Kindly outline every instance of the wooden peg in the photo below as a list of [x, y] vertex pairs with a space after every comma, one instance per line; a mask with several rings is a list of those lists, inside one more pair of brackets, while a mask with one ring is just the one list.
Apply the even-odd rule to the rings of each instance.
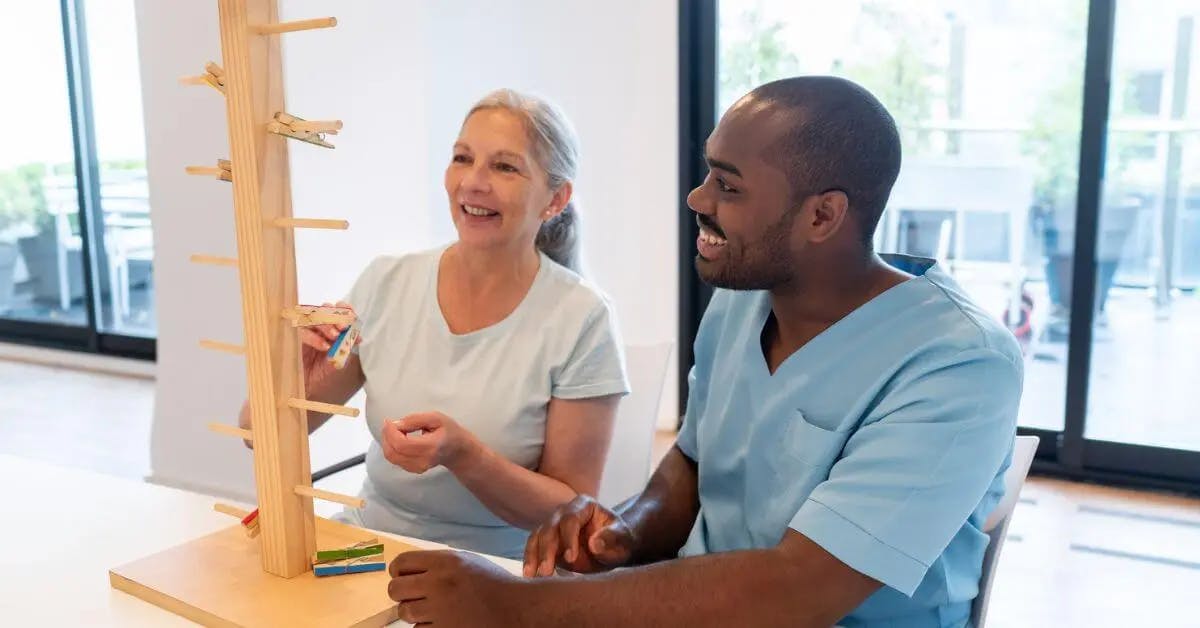
[[290, 398], [285, 405], [294, 409], [309, 410], [324, 413], [353, 417], [358, 417], [360, 412], [358, 409], [345, 406], [294, 398]]
[[298, 485], [294, 489], [296, 494], [313, 498], [339, 503], [353, 508], [360, 509], [364, 507], [366, 502], [362, 498], [353, 497], [314, 488], [310, 486]]
[[241, 519], [245, 518], [250, 512], [233, 506], [221, 503], [214, 503], [213, 508], [217, 512]]
[[253, 441], [253, 435], [251, 430], [246, 429], [222, 423], [213, 422], [208, 424], [207, 428], [214, 432], [226, 435], [238, 437], [248, 441]]
[[206, 339], [199, 342], [200, 346], [207, 349], [238, 355], [246, 355], [246, 348], [241, 345], [237, 345]]
[[277, 227], [286, 228], [306, 228], [319, 229], [342, 230], [348, 229], [349, 225], [348, 221], [336, 219], [287, 218], [278, 218], [271, 222]]
[[335, 148], [325, 140], [325, 134], [336, 134], [343, 124], [339, 121], [308, 121], [283, 112], [277, 112], [272, 121], [267, 124], [267, 131], [276, 134], [328, 148]]
[[211, 265], [233, 267], [237, 267], [237, 259], [235, 258], [213, 256], [197, 254], [192, 254], [189, 259], [193, 263]]
[[218, 160], [216, 167], [206, 166], [186, 166], [185, 171], [189, 175], [212, 176], [220, 180], [232, 182], [232, 166], [230, 160]]
[[337, 21], [335, 17], [326, 17], [268, 24], [258, 24], [250, 25], [251, 31], [261, 35], [267, 35], [335, 27], [337, 25]]

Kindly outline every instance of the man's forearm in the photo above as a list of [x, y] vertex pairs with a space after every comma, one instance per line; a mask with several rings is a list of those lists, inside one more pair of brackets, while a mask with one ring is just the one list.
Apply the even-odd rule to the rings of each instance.
[[620, 505], [617, 510], [633, 533], [635, 544], [632, 560], [632, 564], [645, 564], [674, 558], [686, 541], [695, 521], [699, 508], [696, 465], [677, 448], [673, 447], [664, 458], [642, 494]]
[[598, 575], [555, 579], [524, 580], [515, 585], [517, 590], [512, 599], [520, 625], [533, 627], [570, 625], [581, 628], [628, 625], [703, 627], [741, 625], [749, 626], [828, 627], [842, 618], [843, 612], [824, 602], [830, 585], [822, 582], [819, 573], [803, 571], [776, 548], [714, 554], [666, 562]]

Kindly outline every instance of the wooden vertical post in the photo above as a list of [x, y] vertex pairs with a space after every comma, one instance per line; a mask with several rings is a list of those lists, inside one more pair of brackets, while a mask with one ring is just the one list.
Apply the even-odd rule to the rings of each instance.
[[310, 558], [316, 548], [312, 500], [296, 493], [296, 487], [311, 485], [306, 412], [286, 405], [280, 400], [305, 397], [299, 341], [291, 327], [278, 313], [297, 302], [293, 230], [269, 228], [273, 221], [292, 217], [286, 139], [267, 135], [266, 126], [276, 112], [284, 111], [280, 38], [258, 34], [250, 25], [276, 24], [278, 15], [276, 0], [218, 0], [238, 250], [249, 395], [254, 437], [254, 463], [261, 534], [262, 567], [266, 572], [290, 578], [310, 570]]

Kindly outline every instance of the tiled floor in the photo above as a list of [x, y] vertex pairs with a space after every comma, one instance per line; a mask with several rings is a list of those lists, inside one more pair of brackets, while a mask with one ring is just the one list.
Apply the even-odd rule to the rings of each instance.
[[[1001, 556], [988, 624], [990, 628], [1081, 626], [1091, 627], [1200, 626], [1194, 610], [1196, 592], [1200, 591], [1200, 500], [1033, 478], [1026, 484]], [[137, 479], [148, 471], [148, 444], [153, 402], [153, 381], [0, 361], [0, 452]], [[669, 449], [674, 437], [665, 433], [655, 441], [658, 455]]]

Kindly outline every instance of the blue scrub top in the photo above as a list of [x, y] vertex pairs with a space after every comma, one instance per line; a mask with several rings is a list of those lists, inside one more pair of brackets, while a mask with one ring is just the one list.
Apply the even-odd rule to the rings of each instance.
[[776, 546], [789, 528], [807, 536], [850, 567], [885, 584], [839, 625], [903, 627], [965, 626], [977, 590], [988, 537], [980, 528], [1004, 492], [1003, 474], [1010, 462], [1023, 377], [1021, 352], [1012, 334], [967, 298], [959, 286], [931, 260], [885, 255], [886, 262], [915, 276], [864, 304], [788, 357], [771, 375], [759, 341], [771, 307], [767, 292], [715, 292], [697, 335], [686, 418], [676, 445], [698, 465], [700, 512], [681, 556]]

